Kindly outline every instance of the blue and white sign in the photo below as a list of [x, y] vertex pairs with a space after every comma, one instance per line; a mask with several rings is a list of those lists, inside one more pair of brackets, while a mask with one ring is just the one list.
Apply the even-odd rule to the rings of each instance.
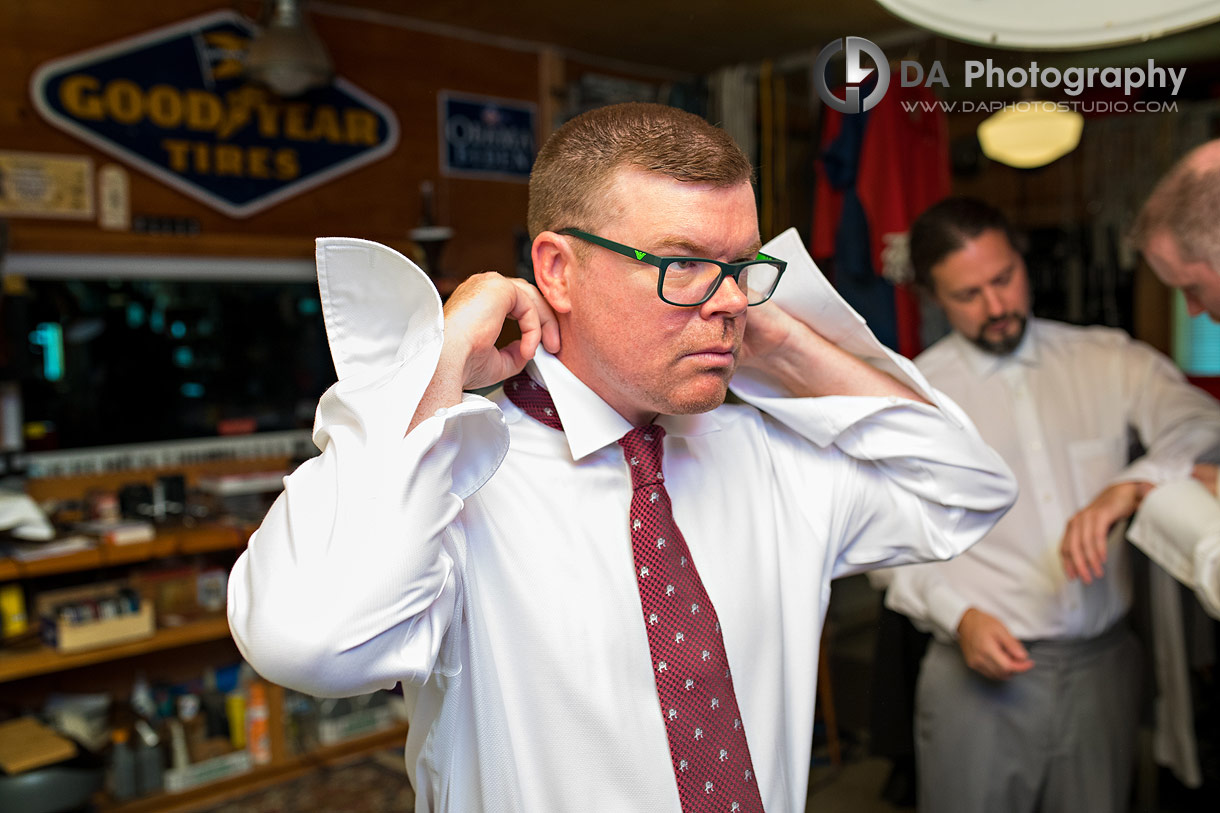
[[245, 81], [244, 65], [245, 49], [257, 30], [251, 21], [232, 11], [218, 11], [50, 62], [35, 71], [30, 85], [34, 106], [49, 123], [180, 191], [232, 217], [244, 218], [390, 154], [398, 142], [399, 126], [391, 109], [344, 79], [288, 101]]
[[446, 175], [521, 181], [528, 181], [536, 151], [536, 106], [530, 102], [504, 100], [442, 92], [440, 96], [440, 141], [442, 173]]

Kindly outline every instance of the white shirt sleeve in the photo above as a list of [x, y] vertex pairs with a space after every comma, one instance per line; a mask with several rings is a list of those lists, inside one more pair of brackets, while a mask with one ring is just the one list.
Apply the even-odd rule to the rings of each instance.
[[[285, 479], [285, 487], [234, 567], [229, 580], [228, 612], [231, 630], [242, 654], [265, 679], [319, 696], [346, 696], [394, 686], [400, 680], [423, 681], [435, 669], [454, 669], [441, 647], [460, 605], [459, 567], [465, 541], [459, 517], [464, 501], [496, 471], [508, 448], [508, 434], [498, 407], [474, 395], [405, 431], [437, 365], [444, 335], [439, 300], [425, 276], [403, 258], [385, 260], [385, 247], [349, 241], [319, 247], [319, 268], [328, 332], [340, 379], [321, 397], [313, 437], [321, 453]], [[393, 302], [398, 314], [378, 301], [379, 313], [359, 313], [360, 289], [391, 291], [404, 275], [408, 281]], [[340, 254], [324, 266], [323, 250], [337, 248]], [[374, 322], [383, 336], [380, 346], [368, 332]]]
[[[979, 540], [1012, 505], [1017, 495], [1015, 480], [1006, 463], [982, 439], [970, 421], [950, 399], [928, 387], [926, 391], [940, 408], [896, 397], [835, 396], [812, 398], [791, 398], [765, 392], [758, 383], [734, 381], [735, 392], [808, 442], [822, 448], [833, 446], [856, 464], [832, 487], [847, 499], [838, 506], [832, 538], [843, 540], [831, 566], [833, 579], [881, 566], [953, 558]], [[809, 480], [797, 475], [796, 491], [809, 487]], [[809, 454], [798, 448], [796, 455]]]
[[895, 569], [885, 596], [885, 607], [907, 616], [918, 629], [934, 634], [940, 641], [951, 642], [956, 640], [958, 623], [971, 604], [942, 574], [936, 563], [913, 565]]
[[855, 499], [843, 536], [846, 542], [833, 569], [834, 579], [883, 565], [890, 566], [954, 558], [983, 538], [1016, 501], [1018, 491], [1014, 475], [998, 453], [985, 443], [968, 418], [946, 397], [936, 392], [938, 407], [895, 399], [892, 407], [850, 424], [835, 438], [834, 445], [857, 462], [863, 483], [853, 491]]
[[1127, 344], [1123, 358], [1123, 396], [1129, 407], [1129, 418], [1147, 451], [1143, 456], [1126, 467], [1112, 482], [1146, 481], [1158, 484], [1188, 477], [1193, 464], [1200, 454], [1220, 444], [1220, 409], [1213, 398], [1188, 383], [1179, 369], [1167, 358], [1143, 343], [1124, 337]]
[[1183, 584], [1193, 589], [1209, 615], [1220, 620], [1220, 503], [1198, 481], [1187, 479], [1166, 484], [1151, 491], [1144, 499], [1127, 533], [1128, 538], [1150, 558]]

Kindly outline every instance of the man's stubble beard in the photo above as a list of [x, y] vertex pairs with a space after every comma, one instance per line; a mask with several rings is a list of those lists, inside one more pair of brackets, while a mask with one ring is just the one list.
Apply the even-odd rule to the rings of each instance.
[[[971, 342], [985, 352], [998, 356], [1006, 356], [1015, 351], [1022, 341], [1028, 326], [1028, 315], [1014, 312], [994, 319], [990, 319], [980, 327], [977, 336], [970, 338]], [[1018, 319], [1020, 327], [1018, 331], [1010, 337], [1006, 337], [998, 341], [992, 341], [985, 338], [987, 328], [991, 325], [1006, 319]]]
[[[744, 339], [745, 322], [744, 315], [737, 319], [725, 319], [721, 327], [721, 342], [732, 342], [734, 346], [732, 355], [735, 362], [729, 367], [716, 372], [723, 378], [723, 387], [718, 395], [710, 394], [700, 398], [692, 397], [681, 399], [668, 399], [668, 411], [664, 414], [699, 414], [711, 411], [723, 404], [727, 395], [728, 386], [740, 363], [741, 346]], [[707, 345], [705, 341], [690, 341], [683, 349], [683, 354], [702, 349]]]

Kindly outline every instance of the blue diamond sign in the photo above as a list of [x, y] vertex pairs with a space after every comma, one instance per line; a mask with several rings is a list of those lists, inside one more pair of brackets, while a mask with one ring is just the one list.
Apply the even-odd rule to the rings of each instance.
[[245, 81], [243, 58], [256, 29], [250, 21], [233, 11], [218, 11], [44, 64], [31, 78], [31, 93], [37, 110], [49, 123], [182, 192], [234, 218], [244, 218], [390, 154], [398, 142], [398, 123], [390, 108], [343, 78], [294, 99], [282, 99]]

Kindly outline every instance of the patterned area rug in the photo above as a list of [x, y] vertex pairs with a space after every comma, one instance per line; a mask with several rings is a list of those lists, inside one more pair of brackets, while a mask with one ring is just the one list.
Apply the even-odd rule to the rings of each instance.
[[401, 749], [391, 749], [341, 764], [321, 767], [304, 776], [207, 809], [200, 813], [414, 813], [414, 796], [408, 782]]

